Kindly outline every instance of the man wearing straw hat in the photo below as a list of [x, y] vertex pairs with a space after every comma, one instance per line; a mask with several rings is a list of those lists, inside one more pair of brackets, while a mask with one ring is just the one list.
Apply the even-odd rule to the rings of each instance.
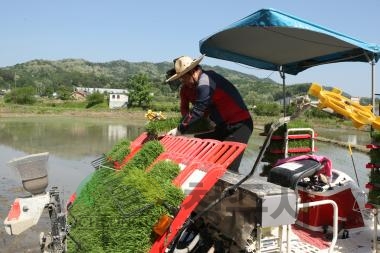
[[[179, 92], [180, 102], [180, 112], [182, 117], [185, 117], [190, 111], [190, 104], [194, 104], [196, 99], [196, 87], [190, 87], [183, 85], [181, 85], [181, 81], [178, 79], [173, 81], [169, 81], [168, 83], [172, 91], [177, 91], [180, 86]], [[167, 79], [176, 74], [174, 67], [166, 72], [166, 77]]]
[[[176, 136], [177, 135], [186, 134], [186, 131], [197, 122], [207, 115], [215, 124], [215, 129], [211, 132], [197, 135], [196, 137], [201, 138], [215, 139], [222, 141], [233, 141], [243, 143], [247, 143], [253, 131], [253, 122], [249, 112], [240, 94], [234, 85], [222, 76], [213, 71], [209, 71], [203, 70], [199, 64], [205, 55], [203, 55], [197, 59], [193, 59], [188, 56], [183, 56], [174, 60], [174, 65], [175, 73], [165, 81], [170, 82], [179, 79], [184, 87], [196, 90], [195, 95], [196, 97], [191, 110], [184, 118], [177, 128], [171, 130], [167, 134]], [[241, 160], [242, 155], [228, 168], [233, 171], [238, 172], [238, 168]]]

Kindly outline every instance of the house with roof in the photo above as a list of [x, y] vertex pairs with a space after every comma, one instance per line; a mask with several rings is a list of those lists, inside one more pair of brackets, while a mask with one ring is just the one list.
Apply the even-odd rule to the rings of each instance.
[[109, 107], [110, 109], [123, 108], [127, 107], [128, 103], [128, 95], [123, 93], [112, 93], [110, 94], [109, 95]]
[[120, 89], [100, 88], [79, 87], [74, 87], [74, 92], [78, 97], [79, 93], [80, 95], [84, 95], [84, 97], [91, 94], [95, 92], [98, 92], [102, 94], [107, 94], [107, 95], [109, 99], [109, 108], [111, 109], [122, 108], [127, 107], [128, 103], [128, 93], [129, 93], [127, 89]]

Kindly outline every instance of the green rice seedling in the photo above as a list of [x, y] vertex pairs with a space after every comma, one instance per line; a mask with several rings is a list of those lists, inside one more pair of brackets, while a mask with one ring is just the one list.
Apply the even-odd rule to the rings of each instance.
[[[179, 189], [170, 183], [178, 174], [180, 170], [178, 165], [171, 162], [162, 161], [155, 164], [149, 172], [133, 167], [124, 173], [119, 185], [113, 189], [119, 188], [108, 195], [100, 194], [95, 194], [94, 204], [90, 208], [80, 210], [84, 216], [80, 220], [80, 224], [75, 226], [72, 232], [72, 236], [81, 241], [83, 252], [148, 252], [155, 238], [152, 232], [152, 228], [159, 218], [164, 214], [172, 215], [172, 209], [167, 207], [177, 207], [184, 200], [184, 193]], [[75, 248], [71, 241], [69, 249]]]
[[157, 135], [164, 134], [170, 130], [176, 127], [177, 127], [180, 122], [181, 118], [177, 117], [171, 117], [173, 118], [168, 118], [164, 120], [149, 121], [145, 126], [145, 128], [146, 132], [152, 135]]
[[288, 146], [289, 150], [291, 148], [304, 148], [311, 147], [311, 139], [300, 139], [296, 140], [288, 140]]
[[121, 169], [126, 170], [127, 170], [131, 168], [137, 168], [141, 170], [143, 170], [149, 166], [164, 150], [164, 149], [160, 142], [155, 140], [147, 142], [146, 142], [138, 153]]
[[[264, 154], [262, 161], [270, 163], [273, 166], [276, 161], [285, 157], [285, 155], [289, 156], [293, 156], [306, 154], [311, 152], [303, 153], [298, 153], [290, 152], [287, 154], [285, 154], [285, 139], [286, 131], [291, 128], [310, 128], [310, 125], [308, 123], [301, 120], [293, 120], [286, 124], [280, 127], [274, 132], [271, 140], [267, 150]], [[311, 146], [312, 138], [306, 139], [288, 139], [288, 150], [295, 148], [310, 148]], [[293, 135], [309, 133], [311, 132], [307, 130], [297, 130], [295, 131], [293, 130], [289, 134]], [[267, 134], [269, 131], [272, 123], [269, 123], [264, 126], [264, 134]]]
[[130, 153], [130, 141], [126, 139], [123, 139], [116, 143], [110, 151], [106, 153], [106, 156], [108, 160], [114, 162], [114, 161], [121, 162], [125, 157], [127, 155]]
[[375, 189], [377, 188], [370, 190], [368, 195], [368, 199], [369, 203], [375, 204], [376, 205], [380, 205], [380, 189]]
[[170, 183], [179, 173], [179, 166], [171, 162], [158, 162], [149, 172], [145, 172], [145, 168], [149, 166], [163, 151], [162, 145], [157, 141], [148, 141], [143, 147], [127, 165], [123, 171], [114, 172], [105, 168], [99, 169], [85, 185], [70, 211], [69, 221], [72, 225], [70, 235], [81, 244], [79, 248], [72, 240], [68, 241], [69, 252], [147, 252], [150, 248], [153, 241], [152, 228], [162, 214], [172, 214], [172, 207], [176, 207], [182, 202], [184, 195], [180, 189]]
[[371, 133], [371, 137], [372, 141], [373, 144], [380, 145], [380, 133], [379, 131], [375, 131]]
[[153, 167], [149, 172], [149, 174], [162, 184], [170, 182], [179, 174], [179, 166], [176, 164], [170, 161], [161, 161], [156, 164]]
[[372, 169], [370, 173], [369, 178], [371, 183], [379, 184], [380, 186], [380, 173], [379, 169]]
[[370, 158], [371, 163], [378, 165], [380, 165], [380, 149], [378, 148], [376, 149], [371, 149], [368, 154]]
[[[181, 117], [171, 117], [173, 118], [168, 118], [164, 120], [150, 121], [145, 125], [145, 129], [149, 134], [158, 136], [166, 133], [170, 130], [178, 126], [178, 125], [181, 121]], [[208, 131], [212, 129], [212, 127], [210, 121], [206, 118], [202, 118], [189, 128], [186, 133], [190, 134]]]

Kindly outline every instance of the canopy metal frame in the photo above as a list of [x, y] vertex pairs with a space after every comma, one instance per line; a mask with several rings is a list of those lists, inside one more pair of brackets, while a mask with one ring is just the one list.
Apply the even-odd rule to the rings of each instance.
[[223, 29], [199, 41], [200, 48], [200, 52], [206, 56], [240, 63], [260, 69], [279, 71], [282, 80], [284, 101], [284, 116], [286, 116], [286, 105], [285, 80], [286, 74], [296, 75], [300, 72], [312, 67], [326, 64], [342, 62], [368, 62], [372, 65], [371, 76], [371, 88], [372, 106], [375, 102], [374, 96], [375, 90], [375, 65], [380, 57], [380, 45], [368, 43], [362, 41], [288, 14], [272, 9], [262, 9], [247, 16], [235, 22]]

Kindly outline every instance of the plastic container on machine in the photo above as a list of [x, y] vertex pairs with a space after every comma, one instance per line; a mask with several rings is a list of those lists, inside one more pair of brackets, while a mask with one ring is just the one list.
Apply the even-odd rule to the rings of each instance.
[[38, 194], [43, 193], [48, 185], [48, 178], [47, 167], [49, 155], [48, 151], [43, 153], [34, 154], [14, 159], [8, 162], [9, 166], [16, 169], [20, 175], [21, 179], [24, 189], [34, 195]]

